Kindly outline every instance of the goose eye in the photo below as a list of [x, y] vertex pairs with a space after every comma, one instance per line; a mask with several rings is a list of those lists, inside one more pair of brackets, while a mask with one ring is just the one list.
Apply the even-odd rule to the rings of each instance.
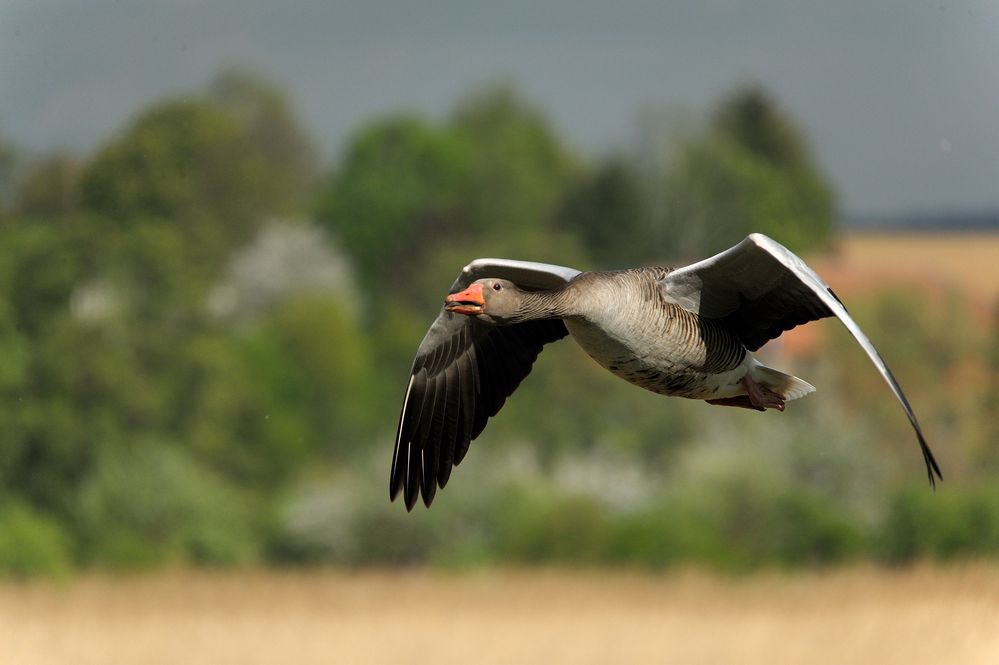
[[501, 284], [497, 283], [494, 283], [492, 287], [494, 291], [500, 291], [502, 288]]

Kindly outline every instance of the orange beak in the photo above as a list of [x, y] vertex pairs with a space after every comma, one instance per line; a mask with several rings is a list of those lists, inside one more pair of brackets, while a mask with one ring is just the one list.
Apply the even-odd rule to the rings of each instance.
[[483, 288], [481, 284], [473, 284], [463, 291], [448, 295], [445, 300], [445, 309], [448, 311], [468, 315], [475, 315], [481, 313], [485, 304], [483, 296]]

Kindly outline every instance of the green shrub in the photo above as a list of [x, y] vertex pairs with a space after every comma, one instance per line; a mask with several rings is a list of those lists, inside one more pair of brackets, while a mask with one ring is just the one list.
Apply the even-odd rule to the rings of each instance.
[[295, 489], [280, 512], [277, 528], [271, 535], [267, 553], [272, 561], [284, 564], [306, 564], [324, 562], [353, 565], [420, 565], [432, 562], [437, 555], [447, 555], [448, 544], [464, 547], [468, 539], [456, 533], [455, 514], [457, 502], [437, 504], [432, 511], [423, 510], [421, 505], [408, 514], [398, 501], [390, 504], [384, 492], [381, 472], [362, 475], [329, 473], [320, 475]]
[[851, 516], [841, 514], [826, 501], [798, 488], [790, 488], [774, 498], [774, 531], [772, 536], [777, 544], [773, 556], [778, 563], [789, 566], [823, 565], [841, 562], [857, 554], [862, 546], [861, 530]]
[[69, 541], [60, 523], [51, 517], [33, 510], [22, 503], [10, 502], [0, 508], [0, 575], [7, 574], [19, 577], [42, 575], [58, 577], [68, 574], [71, 566], [71, 557], [69, 551]]
[[434, 550], [445, 543], [444, 532], [439, 528], [435, 528], [435, 522], [430, 515], [414, 515], [399, 509], [398, 503], [387, 507], [366, 506], [357, 512], [352, 522], [353, 543], [346, 553], [348, 562], [354, 564], [378, 564], [409, 565], [426, 563], [431, 560]]
[[874, 550], [882, 559], [891, 563], [904, 563], [923, 558], [947, 560], [963, 557], [995, 555], [999, 550], [999, 490], [989, 485], [980, 485], [975, 487], [954, 488], [942, 487], [936, 492], [930, 492], [921, 486], [906, 487], [896, 491], [889, 501], [887, 513], [879, 531], [872, 536]]
[[598, 562], [607, 558], [610, 541], [610, 523], [606, 511], [594, 497], [583, 495], [551, 496], [521, 488], [509, 491], [496, 508], [498, 512], [495, 531], [496, 554], [503, 560], [522, 563], [560, 563], [573, 564]]
[[99, 461], [96, 472], [82, 490], [78, 518], [80, 539], [92, 563], [114, 567], [145, 567], [168, 562], [188, 562], [206, 564], [226, 564], [246, 562], [257, 559], [260, 539], [254, 515], [252, 497], [238, 491], [187, 455], [164, 444], [147, 443], [120, 455], [104, 454]]

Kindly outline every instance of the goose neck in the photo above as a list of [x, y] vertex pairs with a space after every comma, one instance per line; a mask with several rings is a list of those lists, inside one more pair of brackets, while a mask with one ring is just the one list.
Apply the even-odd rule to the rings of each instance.
[[571, 290], [565, 287], [560, 287], [555, 289], [536, 291], [527, 291], [523, 293], [517, 315], [519, 320], [528, 320], [558, 318], [565, 318], [575, 315], [574, 301]]

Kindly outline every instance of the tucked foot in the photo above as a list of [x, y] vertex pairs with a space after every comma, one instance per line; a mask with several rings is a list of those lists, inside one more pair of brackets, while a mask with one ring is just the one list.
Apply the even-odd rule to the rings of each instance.
[[742, 384], [745, 388], [747, 392], [747, 397], [754, 407], [764, 410], [767, 408], [773, 408], [779, 411], [783, 411], [785, 407], [785, 400], [781, 395], [758, 383], [747, 373], [742, 380]]
[[765, 411], [764, 407], [753, 404], [747, 394], [733, 397], [720, 398], [705, 400], [708, 404], [716, 405], [737, 407], [751, 409], [761, 411]]

